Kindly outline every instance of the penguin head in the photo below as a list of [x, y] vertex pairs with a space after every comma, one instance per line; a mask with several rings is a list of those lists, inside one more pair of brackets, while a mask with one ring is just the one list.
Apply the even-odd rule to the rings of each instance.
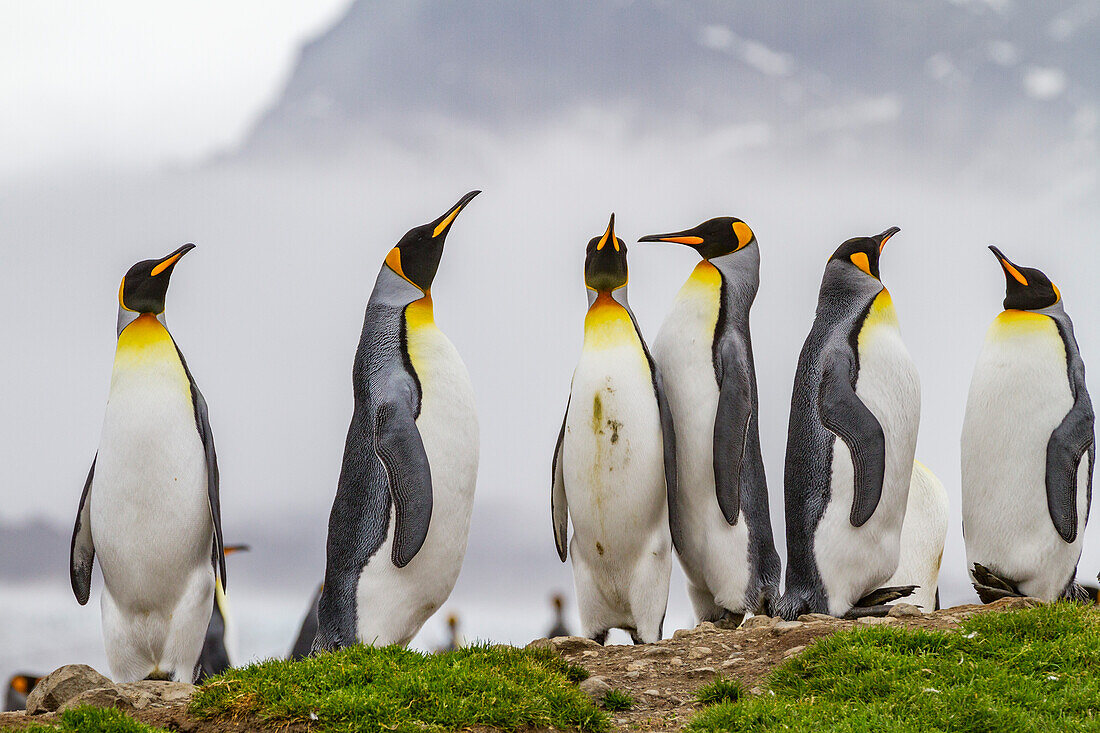
[[119, 304], [122, 309], [136, 313], [147, 313], [158, 315], [164, 312], [166, 292], [173, 269], [180, 258], [196, 247], [189, 242], [163, 258], [143, 261], [132, 266], [121, 281], [119, 292]]
[[891, 227], [880, 234], [869, 237], [858, 237], [847, 240], [835, 251], [830, 260], [839, 262], [852, 267], [877, 280], [880, 279], [879, 263], [880, 255], [887, 241], [901, 229], [897, 227]]
[[438, 268], [447, 234], [455, 219], [463, 209], [480, 191], [476, 190], [468, 193], [436, 220], [409, 230], [385, 258], [385, 264], [395, 273], [422, 291], [427, 292], [431, 286]]
[[591, 239], [587, 246], [584, 275], [586, 287], [597, 292], [609, 292], [625, 286], [628, 280], [627, 251], [625, 243], [615, 235], [614, 228], [615, 217], [612, 212], [608, 226], [603, 235]]
[[740, 219], [733, 217], [717, 217], [706, 221], [693, 228], [673, 233], [646, 235], [637, 241], [642, 242], [667, 242], [683, 244], [693, 247], [705, 259], [711, 259], [735, 252], [746, 247], [755, 241], [755, 235], [749, 226]]
[[15, 674], [9, 681], [9, 689], [22, 696], [25, 697], [30, 693], [41, 678], [26, 674]]
[[989, 248], [999, 261], [1006, 279], [1006, 295], [1002, 306], [1007, 310], [1039, 310], [1056, 304], [1060, 299], [1060, 292], [1044, 273], [1037, 269], [1017, 266], [1013, 263], [996, 247], [991, 245]]

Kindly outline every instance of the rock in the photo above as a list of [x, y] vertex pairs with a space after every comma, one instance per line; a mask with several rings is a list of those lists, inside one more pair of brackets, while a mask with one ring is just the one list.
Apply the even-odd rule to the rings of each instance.
[[708, 666], [693, 669], [686, 673], [687, 676], [696, 677], [706, 677], [716, 675], [716, 668]]
[[599, 676], [592, 676], [578, 684], [578, 688], [594, 702], [599, 703], [603, 698], [612, 688], [610, 684], [605, 677]]
[[737, 657], [735, 658], [731, 658], [721, 663], [720, 667], [723, 669], [728, 669], [733, 667], [743, 662], [745, 660], [741, 657]]
[[641, 671], [629, 671], [624, 674], [624, 676], [629, 679], [638, 679], [641, 675]]
[[765, 615], [756, 615], [747, 619], [742, 623], [741, 628], [745, 629], [766, 628], [774, 626], [779, 623], [781, 619], [777, 618], [773, 618]]
[[673, 656], [668, 660], [668, 664], [672, 666], [683, 666], [683, 660], [677, 656]]
[[647, 696], [657, 697], [661, 697], [661, 693], [656, 689], [649, 689], [644, 692]]
[[688, 649], [687, 657], [690, 659], [699, 659], [707, 657], [712, 654], [712, 649], [704, 646], [699, 646]]
[[776, 632], [784, 633], [796, 629], [802, 628], [805, 624], [800, 621], [780, 621], [772, 627]]
[[889, 617], [897, 618], [912, 617], [918, 617], [923, 615], [921, 609], [914, 605], [906, 603], [898, 603], [892, 606], [888, 614]]
[[749, 689], [749, 694], [756, 696], [762, 695], [764, 691], [762, 687], [758, 686], [755, 686]]
[[126, 711], [132, 711], [135, 707], [131, 700], [113, 685], [107, 687], [103, 687], [87, 690], [68, 700], [59, 707], [58, 711], [62, 712], [77, 707], [86, 705], [97, 708], [115, 708]]
[[697, 633], [704, 633], [717, 631], [718, 627], [712, 622], [708, 621], [704, 621], [697, 626], [694, 631]]
[[807, 647], [804, 645], [799, 645], [790, 648], [786, 650], [783, 654], [784, 658], [790, 658], [795, 656], [803, 651]]
[[87, 665], [66, 665], [52, 672], [40, 681], [28, 695], [26, 707], [28, 715], [56, 711], [65, 703], [86, 691], [101, 688], [115, 688], [110, 680]]
[[643, 648], [638, 652], [638, 656], [645, 658], [660, 658], [672, 656], [672, 651], [666, 647], [655, 645], [651, 645]]
[[897, 623], [897, 619], [892, 617], [884, 617], [864, 616], [856, 619], [856, 623], [859, 624], [868, 626], [889, 625]]
[[196, 690], [196, 686], [185, 682], [161, 681], [146, 680], [132, 683], [122, 683], [117, 686], [122, 693], [129, 698], [135, 708], [140, 709], [151, 707], [164, 707], [189, 701]]
[[818, 622], [836, 622], [836, 618], [827, 614], [815, 613], [808, 614], [799, 615], [797, 620], [807, 623]]
[[569, 636], [567, 637], [558, 637], [550, 640], [552, 647], [560, 653], [574, 653], [589, 649], [596, 649], [601, 648], [599, 644], [593, 640], [582, 637]]
[[554, 648], [550, 638], [539, 638], [528, 643], [525, 647], [525, 649], [550, 648]]
[[591, 658], [598, 657], [600, 651], [594, 650], [587, 650], [582, 652], [582, 656], [586, 658]]
[[627, 671], [640, 671], [645, 669], [650, 666], [653, 662], [646, 660], [638, 660], [628, 663], [627, 668], [626, 666]]
[[998, 601], [992, 605], [996, 606], [1001, 610], [1016, 610], [1034, 608], [1043, 605], [1043, 601], [1037, 598], [1031, 597], [1010, 597]]

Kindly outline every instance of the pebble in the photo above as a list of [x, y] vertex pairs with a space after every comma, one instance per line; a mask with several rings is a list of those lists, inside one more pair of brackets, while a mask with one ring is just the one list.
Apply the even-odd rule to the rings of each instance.
[[660, 697], [661, 693], [656, 689], [649, 689], [644, 692], [644, 694], [654, 697]]
[[779, 623], [780, 619], [771, 617], [764, 615], [757, 615], [749, 618], [744, 621], [741, 628], [746, 629], [765, 628], [774, 626]]
[[803, 614], [799, 616], [797, 620], [807, 623], [820, 622], [832, 622], [838, 619], [827, 614], [815, 613], [811, 613], [809, 614]]
[[571, 653], [594, 648], [598, 649], [600, 645], [592, 639], [581, 637], [567, 636], [569, 637], [558, 637], [550, 640], [552, 647], [556, 650], [563, 653]]
[[699, 659], [707, 657], [712, 654], [712, 649], [704, 646], [698, 646], [690, 649], [689, 650], [687, 655], [689, 659]]
[[699, 677], [710, 676], [715, 674], [717, 670], [713, 667], [707, 666], [690, 670], [689, 674], [692, 676]]
[[790, 648], [786, 650], [783, 654], [784, 658], [790, 658], [798, 654], [803, 651], [807, 647], [804, 645], [799, 645]]
[[910, 617], [918, 617], [923, 615], [921, 609], [914, 605], [906, 603], [898, 603], [893, 606], [888, 613], [889, 617], [897, 618]]
[[652, 662], [645, 660], [638, 660], [629, 663], [626, 667], [627, 671], [640, 671], [645, 669], [650, 666]]
[[578, 688], [592, 700], [597, 703], [601, 701], [606, 694], [613, 688], [606, 678], [601, 676], [594, 676], [586, 679], [579, 683]]
[[596, 657], [599, 655], [599, 651], [593, 650], [587, 650], [582, 653], [582, 657]]
[[739, 664], [744, 661], [740, 656], [736, 658], [732, 658], [721, 663], [720, 666], [723, 669], [728, 669], [733, 667]]
[[679, 657], [674, 656], [668, 660], [668, 664], [675, 666], [683, 666], [683, 660]]
[[652, 645], [641, 650], [638, 655], [642, 657], [651, 658], [667, 657], [672, 655], [672, 651], [666, 647]]
[[800, 621], [780, 621], [773, 626], [772, 628], [778, 632], [785, 632], [801, 628], [806, 624]]
[[864, 616], [856, 619], [856, 623], [859, 624], [868, 626], [889, 625], [897, 623], [897, 619], [892, 617], [882, 617]]

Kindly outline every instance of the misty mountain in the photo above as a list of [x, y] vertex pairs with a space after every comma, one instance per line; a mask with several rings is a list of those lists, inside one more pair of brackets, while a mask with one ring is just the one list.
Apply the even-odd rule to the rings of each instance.
[[778, 146], [797, 154], [914, 148], [957, 162], [997, 160], [1027, 151], [1062, 157], [1068, 165], [1095, 150], [1100, 98], [1100, 3], [1054, 2], [1028, 7], [1005, 0], [877, 0], [751, 3], [712, 0], [481, 0], [477, 2], [356, 0], [339, 22], [304, 48], [280, 98], [261, 118], [243, 148], [248, 154], [341, 149], [378, 135], [419, 144], [442, 126], [467, 126], [498, 134], [594, 112], [594, 124], [618, 124], [631, 131], [677, 130], [689, 135], [723, 129], [739, 131], [739, 147]]

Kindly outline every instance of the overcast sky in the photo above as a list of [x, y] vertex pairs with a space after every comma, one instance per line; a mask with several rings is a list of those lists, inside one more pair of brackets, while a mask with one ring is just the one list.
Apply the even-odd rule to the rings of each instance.
[[89, 3], [78, 0], [0, 0], [0, 128], [0, 179], [104, 167], [151, 169], [166, 163], [189, 161], [236, 144], [262, 109], [274, 99], [293, 63], [300, 43], [329, 25], [347, 6], [350, 0], [253, 0], [166, 2], [115, 0]]

